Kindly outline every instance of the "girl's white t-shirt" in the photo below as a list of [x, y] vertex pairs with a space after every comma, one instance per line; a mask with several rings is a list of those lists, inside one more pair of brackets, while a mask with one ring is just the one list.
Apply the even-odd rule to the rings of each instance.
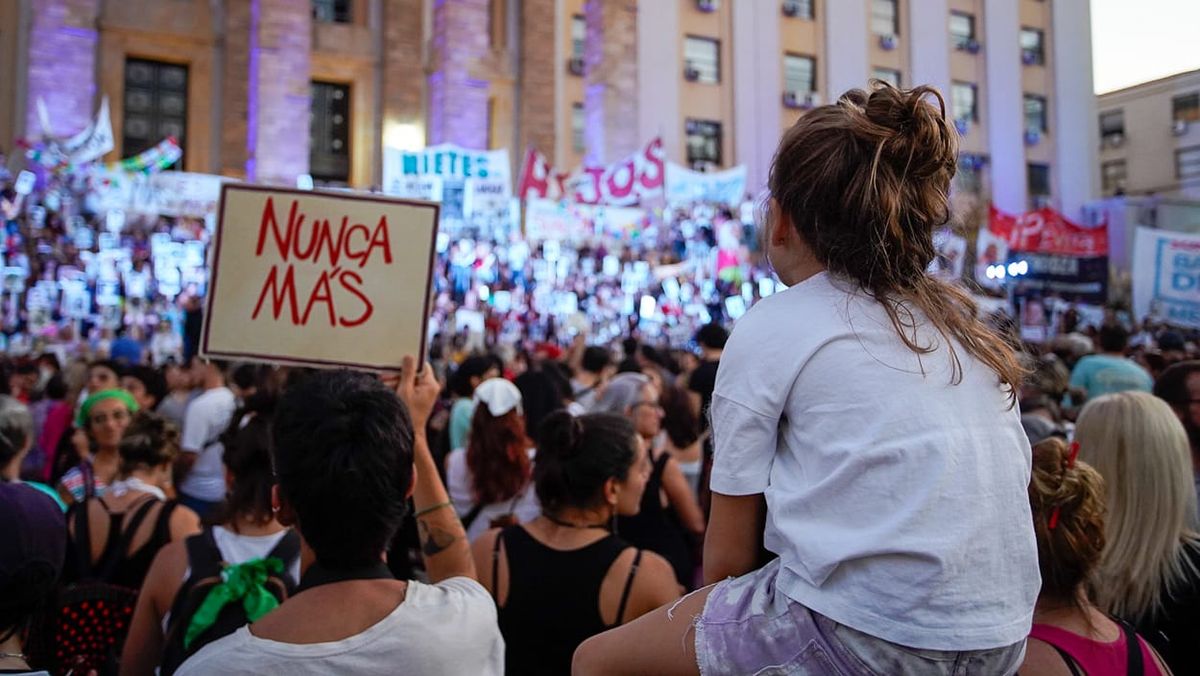
[[[518, 495], [511, 499], [484, 506], [466, 530], [468, 541], [473, 541], [490, 529], [492, 520], [512, 514], [518, 523], [524, 523], [537, 517], [540, 513], [540, 505], [531, 480]], [[446, 456], [447, 491], [454, 509], [460, 518], [467, 516], [475, 506], [472, 488], [472, 477], [466, 462], [466, 449], [456, 449]], [[529, 449], [529, 456], [532, 460], [537, 452], [533, 449]]]
[[894, 643], [932, 650], [978, 650], [1010, 645], [1026, 638], [1040, 584], [1037, 554], [1027, 493], [1032, 456], [1018, 416], [996, 374], [954, 342], [963, 380], [954, 385], [949, 344], [915, 309], [917, 344], [934, 348], [920, 356], [903, 343], [882, 305], [845, 280], [822, 273], [758, 303], [736, 324], [720, 363], [711, 411], [715, 450], [711, 487], [714, 492], [732, 496], [766, 494], [765, 546], [781, 558], [779, 590], [790, 599], [847, 626]]

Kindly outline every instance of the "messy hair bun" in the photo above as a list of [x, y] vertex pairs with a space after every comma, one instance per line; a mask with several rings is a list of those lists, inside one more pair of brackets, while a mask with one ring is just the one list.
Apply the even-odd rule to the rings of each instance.
[[157, 414], [147, 411], [140, 411], [134, 415], [124, 432], [119, 444], [121, 474], [127, 476], [137, 468], [155, 468], [173, 462], [179, 452], [179, 431], [175, 425]]
[[877, 80], [870, 92], [851, 90], [834, 104], [819, 107], [805, 114], [783, 137], [770, 171], [771, 219], [786, 216], [816, 257], [830, 272], [849, 279], [882, 304], [902, 341], [914, 352], [925, 355], [937, 349], [936, 341], [920, 341], [913, 330], [921, 312], [942, 335], [950, 339], [954, 383], [961, 381], [963, 371], [954, 342], [994, 371], [1015, 397], [1024, 372], [1010, 347], [977, 319], [976, 304], [965, 291], [926, 273], [936, 254], [932, 232], [950, 220], [949, 187], [957, 167], [958, 134], [946, 117], [945, 101], [937, 90], [926, 86], [904, 91]]
[[609, 414], [595, 414], [576, 417], [562, 410], [549, 416], [542, 425], [538, 439], [538, 450], [533, 474], [537, 495], [544, 509], [552, 513], [567, 507], [586, 509], [594, 507], [603, 501], [602, 488], [610, 477], [622, 481], [627, 477], [635, 458], [635, 429], [625, 417]]
[[1070, 467], [1068, 446], [1062, 439], [1051, 438], [1033, 447], [1033, 471], [1028, 490], [1038, 547], [1043, 596], [1074, 604], [1080, 584], [1085, 582], [1100, 560], [1104, 547], [1105, 506], [1104, 483], [1100, 474], [1090, 466], [1078, 460]]

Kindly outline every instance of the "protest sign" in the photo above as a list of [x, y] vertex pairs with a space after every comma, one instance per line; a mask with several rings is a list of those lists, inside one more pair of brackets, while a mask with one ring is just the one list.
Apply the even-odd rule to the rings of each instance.
[[22, 170], [18, 175], [14, 187], [15, 192], [20, 195], [28, 195], [33, 190], [36, 181], [36, 177], [34, 173], [27, 170]]
[[1136, 232], [1133, 265], [1133, 310], [1138, 319], [1149, 317], [1175, 325], [1189, 327], [1200, 327], [1200, 235], [1182, 233], [1139, 227]]
[[1009, 262], [1024, 263], [1023, 269], [1028, 270], [1023, 275], [1009, 278], [1015, 297], [1035, 295], [1045, 297], [1058, 297], [1073, 302], [1100, 305], [1107, 303], [1108, 295], [1109, 262], [1107, 256], [1070, 256], [1014, 252]]
[[226, 184], [223, 189], [211, 271], [211, 283], [200, 352], [212, 357], [382, 370], [398, 368], [405, 354], [423, 358], [438, 212], [438, 205], [342, 192], [307, 191]]
[[666, 200], [669, 205], [680, 205], [695, 202], [709, 202], [727, 204], [733, 206], [739, 206], [746, 197], [747, 170], [744, 165], [723, 171], [706, 173], [693, 171], [675, 163], [666, 163]]
[[91, 183], [94, 194], [92, 206], [96, 211], [105, 212], [120, 210], [127, 212], [180, 217], [203, 218], [216, 212], [222, 183], [229, 179], [215, 175], [174, 171], [151, 174], [143, 174], [115, 169], [97, 169], [91, 175]]
[[936, 255], [929, 268], [930, 273], [940, 278], [950, 280], [960, 280], [963, 274], [966, 255], [967, 242], [963, 237], [943, 229], [935, 232], [933, 238]]
[[630, 206], [662, 198], [666, 173], [666, 159], [661, 138], [654, 138], [641, 150], [609, 165], [585, 166], [569, 175], [554, 170], [540, 153], [532, 150], [527, 154], [516, 193], [521, 200], [566, 198], [582, 204], [599, 205]]
[[616, 243], [632, 243], [639, 235], [647, 214], [641, 208], [601, 206], [541, 199], [531, 199], [526, 206], [525, 236], [529, 242], [558, 241], [577, 246], [593, 242]]

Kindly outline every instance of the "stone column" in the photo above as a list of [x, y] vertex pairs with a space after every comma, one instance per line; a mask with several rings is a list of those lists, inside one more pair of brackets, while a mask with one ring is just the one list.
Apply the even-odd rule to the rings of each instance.
[[1028, 200], [1026, 158], [1023, 140], [1024, 134], [1022, 68], [1019, 35], [1020, 21], [1019, 4], [1008, 0], [985, 0], [984, 4], [987, 88], [986, 99], [992, 183], [992, 200], [997, 208], [1010, 213], [1024, 213]]
[[221, 172], [226, 175], [245, 178], [247, 174], [248, 147], [247, 143], [249, 108], [249, 80], [252, 6], [255, 0], [226, 0], [222, 27], [224, 36], [221, 81], [222, 115], [220, 131], [220, 144]]
[[[407, 146], [423, 144], [425, 137], [425, 110], [424, 33], [422, 17], [422, 0], [385, 0], [383, 7], [383, 34], [382, 73], [383, 131], [385, 143], [390, 140]], [[409, 137], [413, 131], [419, 132], [419, 139], [406, 137], [395, 140], [394, 125], [406, 125]]]
[[586, 47], [585, 134], [588, 150], [587, 161], [594, 164], [614, 161], [637, 151], [644, 139], [639, 139], [638, 88], [638, 0], [588, 0], [585, 6], [587, 28]]
[[96, 98], [96, 65], [98, 41], [97, 20], [101, 0], [37, 0], [31, 4], [32, 17], [28, 38], [29, 44], [25, 122], [25, 134], [29, 137], [37, 137], [43, 134], [38, 108], [39, 99], [44, 103], [53, 134], [60, 137], [76, 133], [89, 124], [95, 112]]
[[310, 60], [312, 45], [311, 5], [291, 0], [251, 0], [248, 72], [247, 178], [259, 182], [294, 186], [297, 176], [308, 173], [311, 100]]
[[567, 64], [558, 56], [558, 29], [563, 23], [556, 15], [556, 0], [524, 0], [521, 5], [520, 21], [521, 35], [519, 62], [520, 74], [518, 147], [511, 149], [519, 164], [526, 148], [534, 147], [551, 159], [557, 154], [556, 125], [559, 109], [556, 103], [556, 80]]
[[429, 144], [454, 143], [471, 149], [486, 149], [488, 144], [489, 120], [488, 81], [475, 77], [479, 63], [488, 59], [490, 51], [490, 16], [488, 0], [437, 0], [434, 10], [431, 63], [431, 72], [427, 79], [429, 99], [428, 136]]

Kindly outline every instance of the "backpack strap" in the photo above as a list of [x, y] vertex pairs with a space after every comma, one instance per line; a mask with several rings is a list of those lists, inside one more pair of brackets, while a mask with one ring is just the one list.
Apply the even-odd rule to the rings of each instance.
[[[190, 586], [194, 585], [195, 581], [210, 577], [218, 577], [222, 569], [222, 556], [214, 538], [212, 528], [206, 527], [198, 534], [188, 537], [185, 542], [188, 558], [188, 563], [191, 573], [185, 585]], [[179, 596], [183, 596], [182, 589]]]
[[1084, 676], [1080, 668], [1074, 658], [1068, 653], [1057, 645], [1049, 644], [1060, 656], [1064, 661], [1073, 676]]
[[90, 460], [84, 459], [79, 465], [83, 483], [85, 502], [96, 496], [95, 476], [92, 464]]
[[88, 509], [90, 501], [86, 500], [74, 503], [71, 508], [71, 516], [74, 522], [74, 539], [76, 555], [77, 576], [79, 580], [91, 579], [92, 575], [90, 524]]
[[478, 517], [484, 508], [483, 504], [475, 504], [467, 514], [461, 520], [465, 532], [471, 525]]
[[615, 626], [621, 625], [625, 612], [634, 581], [644, 550], [638, 548], [623, 590], [618, 609]]
[[498, 590], [499, 586], [498, 579], [498, 571], [501, 545], [503, 541], [504, 530], [500, 530], [497, 534], [493, 549], [492, 582], [492, 595], [494, 602], [498, 604]]
[[[119, 544], [112, 553], [101, 569], [100, 579], [106, 580], [110, 578], [120, 563], [125, 560], [128, 554], [128, 550], [138, 530], [147, 517], [150, 511], [158, 500], [152, 496], [149, 496], [136, 504], [136, 510], [120, 534]], [[112, 538], [114, 534], [110, 533], [108, 537]]]
[[1118, 619], [1117, 621], [1123, 631], [1125, 638], [1127, 653], [1127, 672], [1128, 676], [1144, 676], [1145, 668], [1142, 652], [1142, 645], [1138, 636], [1131, 626], [1127, 622]]
[[300, 554], [300, 539], [297, 532], [289, 528], [265, 558], [278, 558], [285, 566], [280, 576], [287, 584], [289, 595], [298, 583], [298, 580], [292, 580], [291, 565]]

